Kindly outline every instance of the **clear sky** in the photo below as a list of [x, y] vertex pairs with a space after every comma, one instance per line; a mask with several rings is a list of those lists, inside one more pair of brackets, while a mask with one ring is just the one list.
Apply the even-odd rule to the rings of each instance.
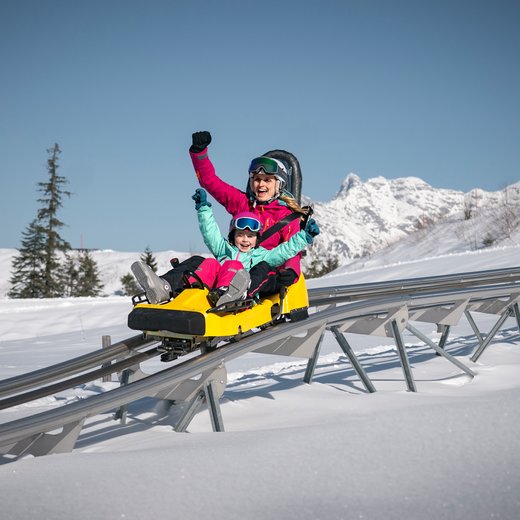
[[[73, 196], [65, 201], [59, 216], [67, 225], [61, 233], [75, 247], [108, 248], [122, 251], [203, 250], [191, 196], [198, 185], [187, 153], [194, 130], [212, 131], [211, 156], [222, 179], [245, 188], [249, 159], [275, 147], [289, 150], [299, 158], [304, 178], [302, 193], [318, 201], [333, 199], [344, 177], [352, 171], [365, 180], [379, 175], [389, 178], [417, 176], [437, 188], [498, 190], [520, 179], [520, 2], [516, 0], [181, 0], [0, 0], [0, 114], [1, 222], [0, 247], [19, 247], [22, 232], [37, 214], [37, 182], [46, 180], [47, 149], [57, 142], [62, 150], [59, 173], [68, 179]], [[227, 227], [228, 217], [220, 208], [215, 212], [222, 228]]]

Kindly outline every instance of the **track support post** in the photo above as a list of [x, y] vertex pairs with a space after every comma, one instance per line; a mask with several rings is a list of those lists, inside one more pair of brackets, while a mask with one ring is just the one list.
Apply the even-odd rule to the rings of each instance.
[[504, 313], [501, 316], [497, 322], [481, 344], [479, 346], [469, 360], [476, 362], [487, 347], [493, 339], [498, 331], [502, 326], [508, 317], [509, 318], [514, 312], [513, 307], [508, 307]]
[[407, 385], [408, 391], [417, 392], [415, 382], [412, 373], [402, 336], [397, 323], [395, 320], [392, 320], [391, 325], [395, 341], [398, 351], [405, 378]]
[[214, 432], [224, 432], [224, 426], [219, 401], [218, 384], [212, 380], [206, 382], [203, 387], [196, 393], [190, 401], [184, 413], [174, 428], [176, 432], [185, 432], [194, 417], [204, 403], [204, 401], [207, 405], [210, 416], [212, 427]]
[[325, 329], [323, 329], [319, 339], [312, 355], [309, 359], [307, 365], [304, 377], [304, 383], [311, 384], [319, 356], [325, 332]]
[[375, 387], [366, 373], [364, 369], [359, 361], [356, 356], [352, 348], [344, 336], [344, 334], [339, 330], [337, 326], [333, 326], [330, 330], [331, 330], [344, 353], [346, 354], [354, 369], [360, 378], [363, 384], [368, 392], [373, 393], [376, 391]]

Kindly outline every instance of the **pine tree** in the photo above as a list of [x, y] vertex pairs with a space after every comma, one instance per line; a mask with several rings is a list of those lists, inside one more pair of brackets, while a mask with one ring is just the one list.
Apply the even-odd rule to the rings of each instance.
[[143, 292], [139, 285], [137, 283], [134, 276], [130, 273], [128, 273], [121, 277], [120, 281], [122, 285], [123, 292], [125, 296], [132, 296], [137, 294]]
[[67, 253], [63, 269], [62, 283], [64, 288], [63, 295], [66, 296], [74, 296], [75, 294], [78, 281], [78, 272], [77, 263], [71, 255]]
[[64, 190], [64, 186], [68, 181], [57, 173], [60, 150], [57, 143], [52, 148], [47, 150], [49, 154], [47, 165], [49, 176], [47, 182], [38, 182], [38, 189], [43, 195], [38, 200], [42, 205], [37, 213], [37, 217], [30, 225], [23, 235], [22, 246], [19, 251], [19, 255], [13, 259], [12, 288], [9, 294], [16, 298], [34, 297], [41, 298], [62, 296], [66, 291], [63, 285], [63, 281], [66, 276], [63, 267], [60, 263], [58, 253], [70, 251], [70, 245], [59, 234], [59, 228], [64, 225], [57, 217], [57, 213], [62, 204], [63, 195], [70, 196], [70, 192]]
[[42, 197], [38, 200], [42, 205], [37, 214], [39, 224], [43, 227], [47, 239], [44, 247], [45, 255], [45, 282], [46, 288], [45, 297], [58, 297], [63, 295], [64, 291], [61, 282], [64, 276], [63, 269], [59, 264], [58, 252], [67, 252], [70, 248], [70, 244], [59, 236], [59, 229], [65, 225], [57, 217], [57, 212], [62, 206], [62, 199], [64, 195], [68, 196], [72, 194], [63, 188], [69, 182], [62, 176], [58, 175], [57, 171], [59, 167], [58, 161], [61, 151], [57, 142], [53, 147], [47, 150], [49, 157], [47, 161], [47, 166], [49, 177], [47, 181], [38, 183], [39, 191], [43, 193]]
[[7, 295], [12, 298], [40, 298], [44, 297], [45, 291], [45, 274], [44, 270], [45, 260], [44, 248], [45, 240], [45, 236], [43, 230], [38, 224], [35, 219], [22, 234], [21, 248], [18, 250], [18, 254], [13, 258], [12, 267], [12, 275], [10, 279], [11, 288]]
[[338, 268], [339, 264], [339, 258], [334, 256], [326, 258], [324, 262], [323, 259], [314, 258], [311, 262], [310, 266], [306, 269], [304, 269], [304, 274], [306, 278], [310, 279], [314, 278], [318, 278]]
[[145, 263], [155, 272], [157, 272], [157, 261], [149, 247], [147, 246], [145, 249], [144, 253], [140, 256], [140, 260]]
[[79, 258], [78, 275], [75, 290], [73, 296], [98, 296], [103, 287], [99, 274], [97, 264], [88, 251], [85, 251], [80, 254]]

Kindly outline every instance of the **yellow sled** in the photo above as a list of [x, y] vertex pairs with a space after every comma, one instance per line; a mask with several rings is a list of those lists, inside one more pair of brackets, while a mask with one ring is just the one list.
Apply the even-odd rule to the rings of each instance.
[[248, 308], [236, 308], [232, 310], [213, 310], [207, 298], [208, 289], [185, 289], [175, 299], [163, 304], [136, 303], [128, 318], [128, 325], [131, 329], [145, 331], [148, 336], [168, 338], [191, 339], [202, 342], [210, 338], [224, 338], [238, 336], [252, 329], [267, 325], [279, 318], [285, 318], [295, 322], [308, 316], [308, 295], [304, 277], [302, 274], [297, 283], [290, 286], [280, 294], [275, 294], [262, 299]]

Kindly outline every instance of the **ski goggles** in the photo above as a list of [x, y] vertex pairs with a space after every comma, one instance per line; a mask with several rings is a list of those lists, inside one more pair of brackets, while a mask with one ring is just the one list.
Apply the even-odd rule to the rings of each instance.
[[258, 173], [262, 170], [267, 174], [275, 175], [283, 171], [279, 165], [276, 161], [268, 157], [259, 157], [252, 160], [248, 170], [250, 174]]
[[233, 227], [240, 230], [244, 230], [248, 229], [253, 232], [258, 232], [262, 229], [262, 225], [260, 221], [254, 218], [250, 217], [240, 217], [233, 220]]

